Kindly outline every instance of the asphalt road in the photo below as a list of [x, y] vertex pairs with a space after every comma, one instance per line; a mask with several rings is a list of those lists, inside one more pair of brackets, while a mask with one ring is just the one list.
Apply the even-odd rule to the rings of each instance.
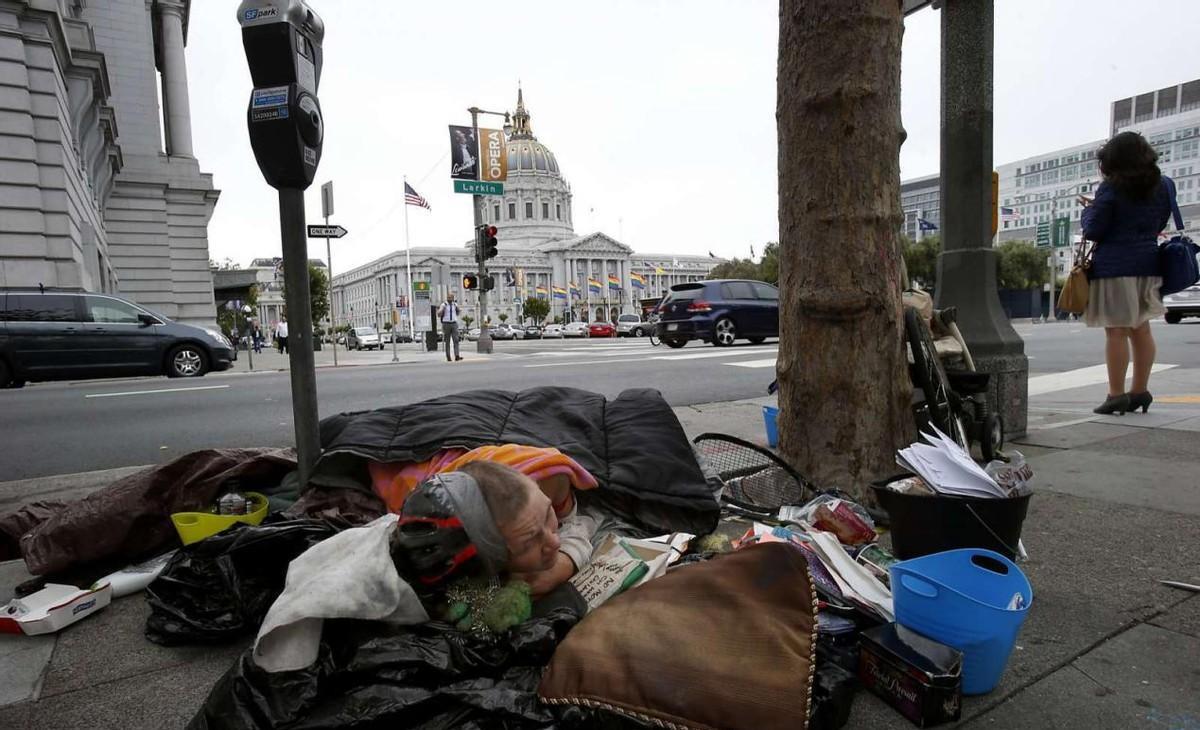
[[[201, 447], [282, 446], [294, 443], [290, 404], [290, 381], [286, 371], [248, 374], [213, 374], [193, 381], [156, 378], [33, 384], [18, 390], [0, 391], [0, 481], [162, 462]], [[647, 340], [499, 342], [494, 357], [451, 364], [432, 352], [424, 363], [318, 369], [317, 382], [320, 416], [401, 404], [474, 388], [520, 389], [549, 384], [583, 388], [613, 396], [630, 387], [656, 387], [673, 406], [765, 396], [778, 346], [772, 342], [721, 349], [694, 343], [683, 349], [651, 348]], [[1030, 361], [1031, 375], [1056, 373], [1103, 363], [1103, 334], [1075, 322], [1040, 325], [1018, 324]], [[1160, 362], [1193, 367], [1200, 362], [1200, 322], [1172, 326], [1156, 325]]]

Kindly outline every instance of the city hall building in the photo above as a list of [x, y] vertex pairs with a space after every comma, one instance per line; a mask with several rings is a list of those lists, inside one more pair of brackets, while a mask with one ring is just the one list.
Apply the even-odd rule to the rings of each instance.
[[[484, 196], [484, 222], [498, 226], [498, 256], [488, 261], [488, 271], [496, 277], [496, 289], [488, 294], [488, 312], [494, 323], [502, 312], [513, 322], [520, 320], [521, 303], [529, 297], [544, 298], [550, 303], [550, 318], [561, 317], [566, 321], [615, 321], [619, 314], [639, 312], [637, 300], [660, 295], [673, 284], [701, 280], [722, 260], [706, 256], [641, 253], [602, 231], [577, 236], [573, 224], [571, 189], [553, 152], [534, 135], [520, 89], [508, 144], [508, 175], [503, 196]], [[407, 294], [406, 251], [400, 250], [333, 277], [331, 306], [339, 324], [380, 326], [397, 300]], [[430, 304], [436, 304], [442, 291], [453, 292], [467, 314], [477, 318], [477, 293], [462, 290], [462, 275], [477, 271], [472, 242], [444, 247], [413, 247], [411, 253], [417, 330], [427, 328]], [[407, 329], [407, 320], [402, 320], [401, 329]]]
[[0, 3], [0, 288], [39, 287], [118, 294], [182, 322], [211, 325], [215, 317], [212, 280], [208, 268], [207, 226], [218, 197], [210, 176], [201, 172], [193, 153], [185, 52], [191, 0], [10, 0]]

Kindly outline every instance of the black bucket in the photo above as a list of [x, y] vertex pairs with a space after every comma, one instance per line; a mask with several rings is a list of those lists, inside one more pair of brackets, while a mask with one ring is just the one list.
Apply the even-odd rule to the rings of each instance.
[[1009, 498], [971, 498], [963, 497], [910, 495], [890, 490], [886, 484], [912, 475], [903, 475], [872, 484], [878, 504], [889, 513], [893, 555], [902, 560], [962, 548], [981, 548], [998, 552], [1011, 560], [1016, 558], [1016, 551], [1032, 494]]

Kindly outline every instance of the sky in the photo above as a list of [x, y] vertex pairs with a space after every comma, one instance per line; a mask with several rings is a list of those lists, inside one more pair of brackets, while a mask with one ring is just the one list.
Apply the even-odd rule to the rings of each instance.
[[[330, 220], [351, 233], [332, 245], [335, 274], [405, 247], [404, 175], [433, 209], [408, 208], [411, 246], [461, 245], [473, 235], [470, 196], [452, 193], [447, 124], [470, 124], [467, 107], [513, 111], [520, 82], [535, 135], [554, 152], [572, 189], [575, 234], [602, 231], [640, 252], [745, 256], [778, 237], [775, 121], [778, 2], [766, 0], [526, 0], [519, 4], [480, 1], [308, 0], [327, 26], [319, 94], [326, 126], [322, 161], [306, 199], [308, 223], [320, 223], [320, 183], [334, 181], [335, 211]], [[996, 0], [994, 159], [996, 165], [1106, 136], [1110, 101], [1200, 77], [1200, 62], [1191, 50], [1200, 34], [1200, 10], [1192, 0]], [[280, 255], [277, 193], [262, 179], [249, 144], [244, 114], [251, 89], [233, 0], [192, 2], [187, 52], [195, 154], [221, 194], [208, 230], [211, 258], [247, 265], [252, 258]], [[902, 118], [909, 137], [901, 151], [902, 179], [937, 173], [939, 161], [939, 12], [926, 9], [906, 19], [902, 64]], [[324, 240], [310, 242], [310, 255], [325, 259]]]

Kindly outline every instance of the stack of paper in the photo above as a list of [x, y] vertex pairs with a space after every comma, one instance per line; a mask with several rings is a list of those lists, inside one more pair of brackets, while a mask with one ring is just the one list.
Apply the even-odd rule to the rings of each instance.
[[899, 450], [897, 454], [897, 464], [918, 475], [938, 493], [944, 495], [991, 498], [1012, 496], [1009, 490], [1001, 486], [981, 467], [974, 461], [969, 453], [939, 430], [931, 426], [935, 433], [920, 435], [927, 443], [918, 442], [907, 448]]

